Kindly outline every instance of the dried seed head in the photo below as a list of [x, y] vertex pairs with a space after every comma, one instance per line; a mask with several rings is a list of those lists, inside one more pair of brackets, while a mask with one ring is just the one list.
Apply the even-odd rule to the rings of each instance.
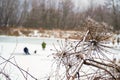
[[97, 46], [97, 41], [95, 40], [91, 40], [90, 42], [93, 46]]
[[84, 55], [81, 53], [80, 53], [76, 55], [76, 58], [79, 59], [84, 59]]

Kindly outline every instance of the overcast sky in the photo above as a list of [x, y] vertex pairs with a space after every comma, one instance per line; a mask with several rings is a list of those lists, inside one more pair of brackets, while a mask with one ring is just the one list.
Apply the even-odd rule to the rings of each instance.
[[105, 0], [73, 0], [75, 3], [76, 7], [79, 7], [81, 9], [85, 9], [92, 4], [99, 5], [100, 4], [104, 4]]
[[[91, 4], [95, 4], [95, 5], [103, 4], [105, 0], [72, 0], [75, 3], [76, 9], [78, 10], [79, 8], [80, 10], [84, 10], [87, 9]], [[56, 1], [60, 1], [60, 0], [56, 0]], [[27, 1], [30, 1], [30, 0], [27, 0]], [[56, 4], [58, 4], [56, 3]], [[22, 1], [22, 0], [21, 0]], [[24, 1], [24, 0], [23, 1]], [[54, 0], [53, 1], [54, 1]]]

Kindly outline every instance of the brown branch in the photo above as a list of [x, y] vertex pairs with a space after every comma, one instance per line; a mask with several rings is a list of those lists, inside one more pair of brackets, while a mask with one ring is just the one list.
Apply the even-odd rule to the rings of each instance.
[[11, 80], [11, 79], [8, 74], [4, 73], [5, 72], [0, 71], [0, 74], [4, 75], [6, 79], [7, 80]]
[[[74, 78], [76, 74], [81, 68], [84, 63], [84, 59], [82, 59], [80, 63], [79, 63], [77, 67], [70, 78], [70, 80], [74, 80]], [[83, 46], [86, 39], [87, 35], [89, 34], [89, 30], [88, 30], [85, 35], [82, 41], [82, 45]], [[83, 47], [82, 47], [82, 49], [83, 51]]]
[[38, 79], [34, 77], [34, 76], [29, 73], [27, 72], [29, 71], [25, 71], [25, 70], [21, 68], [17, 65], [10, 61], [6, 59], [1, 56], [0, 56], [2, 59], [10, 63], [22, 71], [23, 71], [30, 76], [35, 80], [39, 80]]
[[101, 65], [114, 68], [120, 72], [120, 66], [116, 65], [114, 62], [114, 64], [110, 63], [112, 64], [102, 63], [101, 62], [89, 59], [86, 59], [87, 62], [87, 60], [93, 62], [94, 62]]
[[[0, 64], [1, 65], [7, 62], [8, 61], [4, 61], [1, 63]], [[9, 60], [13, 58], [12, 56], [11, 58], [7, 59]]]
[[112, 73], [103, 67], [100, 66], [90, 62], [86, 60], [85, 59], [84, 64], [96, 67], [105, 71], [109, 74], [111, 75], [114, 80], [115, 80], [117, 79], [113, 76], [115, 75], [112, 75]]
[[[24, 74], [20, 68], [18, 67], [19, 70], [25, 79], [26, 79], [26, 78]], [[19, 65], [17, 63], [14, 57], [14, 60], [17, 66]]]

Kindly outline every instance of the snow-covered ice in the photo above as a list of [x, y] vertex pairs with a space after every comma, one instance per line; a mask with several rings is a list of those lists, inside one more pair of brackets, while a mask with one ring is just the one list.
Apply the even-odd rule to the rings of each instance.
[[[23, 69], [27, 71], [28, 69], [28, 72], [37, 78], [41, 80], [45, 80], [45, 78], [46, 78], [50, 75], [52, 67], [53, 62], [54, 62], [52, 57], [52, 53], [51, 49], [54, 49], [53, 43], [56, 44], [58, 39], [51, 38], [47, 39], [49, 38], [33, 38], [17, 37], [7, 37], [4, 36], [0, 37], [0, 55], [7, 59], [10, 57], [10, 56], [15, 58], [11, 59], [12, 62], [16, 62], [18, 65], [19, 66]], [[6, 73], [10, 74], [10, 78], [13, 80], [24, 80], [24, 78], [22, 74], [20, 72], [18, 68], [13, 67], [13, 65], [9, 64], [7, 64], [7, 66], [5, 68]], [[23, 51], [23, 48], [26, 47], [28, 48], [31, 55], [25, 55]], [[43, 41], [47, 43], [45, 50], [43, 50], [41, 44]], [[28, 80], [34, 80], [30, 77], [28, 77]], [[3, 62], [3, 61], [0, 57], [0, 61]], [[33, 52], [36, 50], [36, 53]], [[3, 67], [2, 65], [1, 67]], [[1, 79], [1, 75], [0, 77]]]
[[[13, 57], [15, 57], [10, 60], [11, 61], [19, 66], [23, 69], [27, 71], [34, 76], [40, 80], [45, 80], [50, 76], [52, 75], [53, 71], [52, 69], [54, 68], [53, 65], [54, 61], [52, 56], [52, 52], [51, 49], [54, 49], [53, 42], [57, 47], [60, 45], [57, 45], [57, 40], [61, 40], [62, 39], [54, 38], [39, 38], [31, 37], [33, 38], [29, 37], [14, 37], [4, 36], [0, 36], [0, 55], [7, 59], [11, 57], [9, 56]], [[19, 69], [15, 67], [11, 64], [7, 63], [7, 65], [4, 70], [5, 70], [5, 73], [9, 74], [11, 79], [14, 80], [24, 80], [24, 78]], [[25, 55], [23, 51], [23, 48], [26, 47], [28, 48], [31, 55]], [[43, 41], [47, 43], [45, 50], [42, 49], [41, 44]], [[34, 80], [29, 76], [28, 76], [28, 80]], [[0, 75], [0, 79], [4, 80], [6, 80], [2, 78], [4, 77]], [[0, 63], [3, 62], [3, 59], [0, 58]], [[0, 67], [0, 70], [4, 65], [6, 64], [2, 64]], [[36, 50], [36, 53], [33, 52]], [[118, 56], [116, 55], [116, 57], [120, 57]]]

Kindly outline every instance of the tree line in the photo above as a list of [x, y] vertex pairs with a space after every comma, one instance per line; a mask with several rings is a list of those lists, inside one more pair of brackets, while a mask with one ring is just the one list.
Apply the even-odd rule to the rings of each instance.
[[105, 0], [107, 1], [103, 4], [105, 5], [97, 5], [93, 4], [93, 0], [87, 0], [91, 2], [90, 3], [89, 7], [85, 10], [78, 9], [80, 8], [74, 9], [76, 8], [73, 0], [22, 0], [24, 1], [18, 0], [0, 0], [0, 27], [31, 27], [40, 28], [51, 29], [55, 28], [64, 29], [75, 29], [77, 30], [82, 28], [83, 23], [88, 16], [94, 19], [99, 22], [105, 22], [114, 27], [114, 30], [118, 30], [120, 29], [119, 25], [120, 27], [119, 19], [120, 21], [120, 0]]

